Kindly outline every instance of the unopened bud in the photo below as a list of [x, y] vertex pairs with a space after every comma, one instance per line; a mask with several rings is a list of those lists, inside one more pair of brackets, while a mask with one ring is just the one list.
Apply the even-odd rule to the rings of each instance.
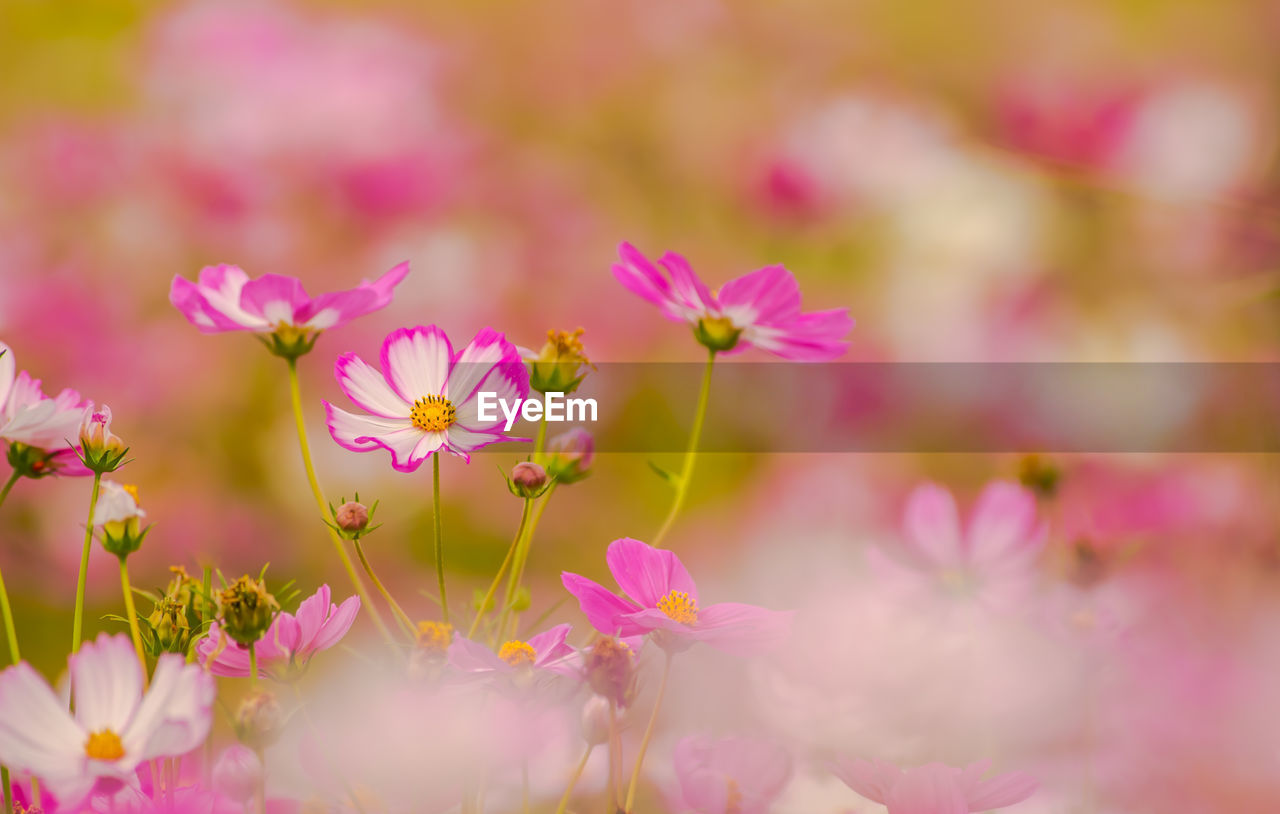
[[572, 332], [553, 330], [547, 331], [547, 341], [537, 355], [527, 357], [530, 362], [530, 388], [543, 393], [573, 393], [586, 375], [584, 368], [591, 366], [580, 339], [585, 329], [579, 328]]
[[368, 526], [369, 516], [367, 506], [354, 501], [349, 501], [339, 506], [335, 513], [335, 521], [341, 530], [349, 532], [358, 532], [363, 530]]
[[263, 769], [261, 761], [253, 750], [241, 744], [234, 744], [222, 752], [212, 771], [212, 781], [214, 789], [234, 802], [244, 806], [251, 798], [263, 780]]
[[594, 440], [591, 434], [585, 430], [575, 427], [554, 437], [549, 441], [547, 449], [547, 472], [559, 484], [570, 484], [587, 477], [594, 458]]
[[603, 744], [609, 739], [611, 710], [609, 700], [599, 695], [592, 695], [584, 704], [581, 717], [581, 729], [583, 737], [587, 744], [593, 746]]
[[529, 499], [537, 497], [544, 492], [548, 484], [548, 479], [546, 471], [541, 465], [528, 461], [517, 463], [512, 469], [509, 483], [510, 489], [516, 496]]
[[620, 640], [610, 637], [602, 637], [595, 642], [586, 653], [584, 668], [586, 679], [593, 691], [619, 706], [625, 706], [630, 702], [634, 684], [635, 654], [630, 646]]
[[148, 530], [141, 528], [140, 521], [147, 514], [139, 505], [137, 489], [131, 485], [123, 485], [105, 479], [101, 484], [101, 491], [94, 509], [94, 524], [102, 527], [101, 541], [105, 549], [122, 559], [139, 549]]
[[730, 318], [723, 316], [714, 317], [706, 316], [698, 321], [694, 328], [695, 339], [713, 352], [721, 352], [731, 350], [737, 345], [742, 329], [735, 326]]
[[121, 439], [111, 431], [112, 412], [108, 406], [104, 405], [95, 410], [92, 405], [86, 409], [81, 425], [79, 438], [83, 463], [89, 470], [101, 474], [114, 471], [121, 465], [128, 450]]
[[218, 594], [218, 621], [221, 628], [232, 640], [247, 647], [258, 640], [269, 627], [280, 607], [274, 596], [267, 590], [263, 581], [253, 579], [246, 574]]
[[262, 749], [274, 743], [279, 737], [283, 729], [285, 718], [281, 706], [273, 692], [263, 689], [256, 689], [244, 698], [237, 709], [233, 724], [237, 736], [241, 742], [254, 749]]

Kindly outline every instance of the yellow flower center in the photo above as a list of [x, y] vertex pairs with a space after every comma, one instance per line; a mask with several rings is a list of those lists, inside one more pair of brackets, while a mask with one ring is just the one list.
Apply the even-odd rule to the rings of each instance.
[[673, 620], [685, 625], [692, 625], [696, 623], [698, 616], [696, 599], [691, 598], [687, 592], [673, 591], [657, 603], [658, 609]]
[[541, 353], [542, 359], [548, 361], [564, 361], [588, 363], [581, 337], [585, 331], [580, 327], [572, 332], [550, 329], [547, 333], [547, 342]]
[[515, 640], [504, 642], [498, 653], [500, 659], [514, 667], [532, 666], [536, 660], [537, 654], [534, 648], [526, 642]]
[[116, 761], [124, 757], [125, 751], [120, 737], [113, 731], [109, 729], [104, 729], [99, 731], [91, 733], [85, 745], [85, 751], [88, 757], [92, 759], [106, 761]]
[[133, 484], [123, 484], [122, 489], [133, 498], [135, 504], [140, 505], [140, 501], [138, 493], [137, 486]]
[[412, 405], [410, 417], [414, 426], [426, 432], [443, 432], [456, 421], [456, 409], [448, 399], [440, 395], [432, 395], [420, 398]]
[[417, 644], [420, 650], [434, 654], [443, 654], [447, 651], [453, 637], [453, 628], [450, 624], [434, 621], [420, 621], [417, 626]]

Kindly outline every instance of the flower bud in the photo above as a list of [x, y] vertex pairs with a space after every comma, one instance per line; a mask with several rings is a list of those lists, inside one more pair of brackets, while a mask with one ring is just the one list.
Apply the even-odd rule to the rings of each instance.
[[106, 404], [96, 410], [91, 406], [85, 410], [80, 430], [79, 438], [83, 464], [91, 471], [100, 474], [115, 471], [121, 464], [128, 451], [121, 439], [111, 431], [112, 412]]
[[510, 491], [518, 497], [529, 499], [536, 498], [546, 491], [549, 484], [547, 473], [541, 465], [528, 461], [518, 463], [513, 467], [508, 483]]
[[222, 752], [213, 769], [211, 778], [214, 790], [240, 805], [244, 805], [251, 799], [263, 780], [263, 769], [261, 761], [253, 750], [241, 744], [234, 744]]
[[139, 507], [137, 489], [132, 485], [123, 485], [105, 479], [101, 484], [101, 490], [94, 508], [94, 524], [102, 527], [101, 542], [106, 550], [120, 558], [125, 558], [140, 547], [149, 529], [140, 528], [140, 519], [146, 516], [146, 512]]
[[369, 516], [367, 506], [354, 501], [348, 501], [339, 506], [335, 513], [335, 521], [341, 530], [349, 532], [357, 532], [362, 531], [368, 526]]
[[247, 647], [258, 640], [267, 630], [280, 607], [273, 595], [267, 591], [264, 582], [245, 575], [219, 593], [217, 600], [219, 625], [230, 639]]
[[233, 722], [234, 729], [240, 741], [253, 749], [263, 749], [275, 742], [282, 732], [285, 720], [283, 710], [274, 693], [262, 688], [253, 691], [242, 700], [236, 712]]
[[591, 434], [585, 430], [575, 427], [552, 438], [548, 443], [546, 467], [549, 475], [559, 484], [570, 484], [585, 478], [588, 474], [594, 458], [594, 440]]
[[581, 731], [584, 739], [589, 745], [594, 746], [605, 743], [609, 738], [610, 730], [610, 705], [608, 700], [602, 696], [593, 694], [584, 704], [581, 716]]
[[585, 354], [581, 339], [584, 329], [579, 328], [572, 332], [552, 330], [547, 331], [547, 341], [536, 356], [530, 354], [526, 357], [530, 362], [530, 388], [543, 393], [573, 393], [587, 374], [583, 368], [591, 365]]
[[626, 642], [610, 637], [602, 637], [595, 642], [586, 653], [584, 668], [586, 679], [593, 691], [619, 706], [626, 706], [630, 702], [634, 688], [636, 654]]
[[713, 352], [721, 352], [730, 350], [735, 347], [741, 334], [741, 329], [735, 326], [730, 318], [723, 316], [715, 317], [703, 316], [694, 327], [695, 339]]

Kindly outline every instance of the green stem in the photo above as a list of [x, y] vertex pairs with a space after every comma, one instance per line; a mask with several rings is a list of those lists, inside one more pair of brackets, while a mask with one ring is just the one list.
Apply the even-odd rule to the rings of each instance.
[[496, 574], [478, 608], [474, 619], [467, 633], [467, 639], [473, 638], [494, 597], [503, 577], [511, 563], [515, 553], [523, 536], [530, 517], [533, 500], [525, 498], [519, 527]]
[[127, 557], [120, 557], [120, 575], [126, 610], [132, 641], [141, 667], [144, 689], [148, 682], [147, 663], [140, 632], [139, 624], [127, 567]]
[[507, 622], [512, 619], [514, 603], [519, 591], [536, 529], [556, 486], [554, 481], [543, 495], [537, 509], [526, 527], [515, 556], [515, 563], [509, 579], [498, 627], [498, 638], [507, 636]]
[[73, 639], [71, 653], [75, 654], [78, 650], [82, 641], [84, 599], [86, 587], [87, 572], [93, 539], [92, 535], [94, 527], [93, 523], [94, 513], [100, 490], [101, 474], [95, 472], [92, 485], [88, 515], [78, 578], [75, 605], [75, 614], [73, 624]]
[[0, 488], [0, 506], [2, 506], [14, 486], [21, 476], [19, 472], [15, 469], [8, 480], [2, 488]]
[[440, 491], [440, 459], [441, 449], [432, 454], [433, 470], [433, 508], [434, 536], [436, 567], [440, 602], [442, 613], [443, 622], [449, 625], [450, 619], [445, 584]]
[[580, 779], [584, 771], [588, 761], [594, 749], [594, 744], [589, 744], [570, 779], [565, 791], [556, 810], [555, 814], [565, 814], [567, 807], [577, 783]]
[[708, 405], [712, 373], [716, 355], [714, 351], [710, 351], [707, 363], [704, 370], [696, 411], [680, 476], [676, 484], [676, 494], [672, 505], [662, 525], [653, 540], [654, 547], [659, 547], [671, 528], [683, 504], [696, 462], [698, 445]]
[[662, 677], [651, 715], [641, 742], [631, 777], [624, 807], [624, 811], [630, 812], [632, 809], [646, 752], [655, 729], [660, 710], [663, 702], [670, 672], [672, 658], [670, 652], [666, 652]]
[[19, 644], [17, 639], [15, 623], [8, 595], [2, 573], [0, 573], [0, 612], [3, 616], [3, 621], [10, 657], [12, 664], [16, 664], [21, 660]]
[[0, 786], [2, 790], [4, 801], [4, 810], [5, 814], [13, 814], [13, 806], [12, 789], [8, 767], [0, 766]]
[[361, 564], [374, 586], [391, 608], [397, 620], [408, 635], [414, 636], [414, 626], [411, 619], [393, 597], [388, 590], [377, 576], [367, 558], [360, 540], [357, 538], [352, 541]]
[[533, 459], [536, 463], [541, 460], [545, 445], [547, 433], [547, 421], [545, 415], [540, 420], [536, 434], [533, 455]]
[[341, 538], [332, 527], [328, 527], [326, 502], [316, 475], [310, 452], [303, 414], [298, 379], [296, 359], [289, 358], [287, 362], [289, 373], [290, 396], [302, 458], [308, 481], [322, 519], [324, 519], [339, 558], [354, 588], [361, 599], [362, 607], [367, 609], [371, 618], [381, 634], [390, 642], [394, 641], [379, 612], [368, 593], [353, 564], [344, 546]]
[[256, 688], [259, 676], [258, 669], [258, 662], [256, 648], [256, 641], [249, 643], [248, 648], [249, 652], [250, 668], [249, 678], [251, 688]]

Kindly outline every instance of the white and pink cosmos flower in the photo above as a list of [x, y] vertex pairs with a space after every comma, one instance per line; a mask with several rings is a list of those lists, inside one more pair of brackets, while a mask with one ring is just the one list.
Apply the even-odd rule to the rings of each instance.
[[785, 749], [770, 741], [738, 736], [717, 739], [702, 735], [682, 738], [674, 748], [674, 763], [684, 807], [698, 814], [766, 814], [792, 777], [792, 759]]
[[991, 767], [991, 760], [976, 762], [962, 769], [937, 762], [904, 770], [892, 764], [879, 760], [843, 759], [832, 767], [834, 774], [859, 794], [887, 807], [888, 814], [968, 814], [1010, 806], [1029, 798], [1039, 786], [1039, 782], [1022, 771], [1001, 774], [986, 780], [980, 779]]
[[[296, 614], [281, 612], [276, 615], [267, 631], [255, 646], [260, 676], [287, 680], [299, 675], [316, 653], [334, 647], [346, 634], [353, 624], [360, 609], [360, 597], [352, 595], [339, 605], [332, 602], [330, 588], [326, 583], [314, 594], [301, 602]], [[207, 636], [198, 641], [196, 647], [198, 662], [216, 676], [245, 677], [250, 675], [250, 651], [224, 635], [218, 623], [214, 621]]]
[[128, 636], [103, 634], [70, 657], [69, 664], [75, 712], [68, 712], [67, 704], [25, 661], [0, 672], [0, 764], [38, 776], [59, 800], [59, 810], [74, 811], [91, 796], [113, 797], [127, 788], [138, 788], [137, 767], [153, 759], [183, 755], [200, 745], [209, 733], [215, 690], [214, 680], [199, 667], [174, 654], [160, 655], [149, 689], [144, 691], [144, 675]]
[[77, 391], [67, 388], [51, 399], [42, 392], [40, 379], [32, 379], [26, 371], [17, 372], [14, 353], [8, 345], [0, 341], [0, 441], [23, 444], [50, 454], [49, 469], [63, 475], [82, 475], [90, 473], [80, 463], [74, 448], [88, 404]]
[[610, 544], [605, 557], [611, 572], [626, 596], [620, 597], [590, 579], [567, 572], [562, 573], [562, 584], [578, 601], [582, 611], [597, 630], [609, 636], [627, 637], [654, 634], [655, 643], [672, 653], [701, 641], [718, 650], [745, 655], [769, 650], [779, 644], [790, 631], [793, 612], [780, 612], [742, 603], [720, 603], [699, 608], [697, 586], [675, 553], [629, 538], [622, 538]]
[[409, 263], [400, 263], [372, 282], [365, 281], [354, 289], [309, 296], [298, 278], [268, 273], [252, 280], [240, 267], [229, 265], [208, 266], [202, 269], [196, 283], [176, 275], [171, 284], [170, 301], [201, 332], [251, 331], [257, 333], [272, 333], [285, 327], [308, 333], [330, 329], [387, 306], [391, 302], [394, 289], [409, 272]]
[[517, 349], [502, 334], [485, 327], [462, 351], [455, 353], [445, 332], [435, 325], [399, 329], [388, 335], [381, 346], [381, 372], [350, 352], [339, 357], [334, 372], [346, 396], [371, 415], [355, 415], [324, 401], [330, 433], [338, 444], [351, 451], [368, 452], [383, 448], [391, 453], [393, 469], [412, 473], [432, 454], [443, 450], [469, 461], [471, 451], [508, 438], [500, 410], [491, 421], [479, 419], [478, 394], [485, 391], [509, 403], [526, 398], [529, 391], [528, 372]]
[[855, 325], [846, 308], [802, 313], [799, 287], [792, 273], [780, 265], [772, 265], [731, 280], [713, 293], [697, 275], [684, 257], [668, 251], [654, 264], [628, 242], [619, 246], [620, 262], [611, 266], [615, 278], [631, 292], [656, 305], [668, 319], [692, 324], [701, 341], [719, 352], [739, 352], [753, 346], [788, 360], [823, 361], [838, 358], [850, 345], [844, 338]]
[[571, 629], [570, 624], [562, 624], [527, 639], [505, 641], [496, 653], [482, 644], [461, 636], [455, 636], [448, 650], [449, 663], [455, 669], [472, 677], [487, 678], [518, 673], [525, 670], [546, 671], [551, 674], [578, 679], [580, 675], [576, 650], [566, 641]]

